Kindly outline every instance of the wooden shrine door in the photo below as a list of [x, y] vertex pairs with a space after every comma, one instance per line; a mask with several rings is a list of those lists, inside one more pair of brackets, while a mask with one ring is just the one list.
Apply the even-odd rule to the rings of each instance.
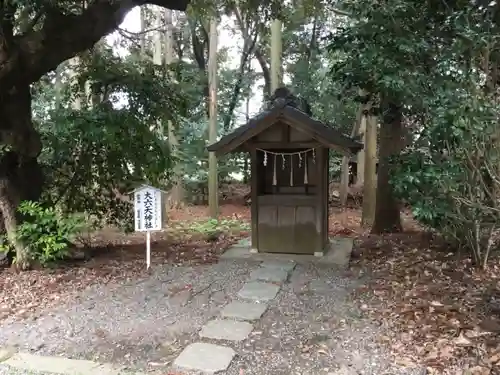
[[316, 200], [314, 196], [294, 195], [271, 195], [258, 197], [258, 252], [281, 253], [315, 254], [315, 252], [322, 251], [322, 245], [321, 231], [318, 227], [318, 216]]
[[323, 158], [316, 158], [316, 152], [311, 149], [288, 149], [284, 150], [278, 150], [260, 151], [261, 156], [256, 158], [258, 164], [257, 175], [258, 180], [255, 212], [257, 217], [255, 224], [257, 231], [257, 246], [258, 252], [281, 253], [312, 254], [323, 251], [324, 237], [323, 190], [317, 186], [324, 179], [321, 175]]

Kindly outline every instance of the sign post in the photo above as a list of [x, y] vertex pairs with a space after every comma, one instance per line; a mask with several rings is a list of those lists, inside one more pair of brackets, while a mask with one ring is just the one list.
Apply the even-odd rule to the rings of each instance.
[[146, 232], [146, 259], [147, 269], [150, 269], [151, 259], [151, 232], [161, 230], [162, 228], [162, 195], [163, 191], [154, 187], [147, 185], [142, 185], [129, 194], [134, 194], [134, 213], [135, 231]]
[[147, 231], [146, 234], [146, 259], [147, 269], [151, 268], [150, 267], [151, 259], [151, 244], [150, 246], [151, 238], [151, 231]]

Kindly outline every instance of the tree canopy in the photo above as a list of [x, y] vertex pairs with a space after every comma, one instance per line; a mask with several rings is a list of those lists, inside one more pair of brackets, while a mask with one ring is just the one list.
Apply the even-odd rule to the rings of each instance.
[[[97, 0], [88, 2], [8, 1], [1, 8], [0, 101], [2, 158], [0, 164], [0, 209], [8, 233], [21, 218], [15, 209], [22, 200], [41, 200], [69, 212], [84, 212], [105, 221], [124, 224], [129, 208], [122, 195], [138, 182], [147, 181], [169, 189], [176, 184], [188, 190], [206, 190], [208, 159], [205, 148], [207, 140], [209, 34], [207, 20], [215, 16], [242, 44], [218, 48], [218, 107], [219, 137], [227, 133], [256, 113], [255, 94], [264, 99], [271, 95], [270, 22], [275, 16], [282, 20], [283, 64], [287, 84], [310, 104], [315, 117], [349, 134], [361, 108], [379, 122], [377, 193], [374, 232], [400, 230], [400, 205], [409, 205], [418, 221], [463, 246], [471, 246], [471, 234], [479, 224], [482, 242], [496, 222], [496, 151], [499, 50], [497, 36], [500, 19], [498, 4], [480, 1], [419, 2], [414, 0], [364, 1], [344, 0], [333, 5], [322, 1], [258, 4], [253, 1], [193, 2], [188, 10], [186, 1], [113, 1]], [[219, 161], [220, 181], [230, 180], [234, 171], [249, 175], [248, 159], [239, 155]], [[137, 5], [141, 7], [141, 33], [119, 28], [126, 14]], [[331, 177], [340, 177], [340, 155], [332, 154]], [[117, 45], [111, 45], [103, 37], [117, 30]], [[171, 14], [167, 18], [164, 9], [184, 11]]]

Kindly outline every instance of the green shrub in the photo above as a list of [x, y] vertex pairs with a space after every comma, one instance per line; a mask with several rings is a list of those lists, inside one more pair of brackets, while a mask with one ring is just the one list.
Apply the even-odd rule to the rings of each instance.
[[[28, 248], [31, 258], [43, 265], [62, 259], [67, 256], [71, 245], [71, 239], [85, 229], [86, 225], [86, 219], [81, 215], [74, 215], [65, 216], [60, 213], [54, 207], [44, 208], [38, 203], [29, 201], [25, 201], [20, 204], [18, 209], [25, 219], [18, 227], [16, 233], [18, 240]], [[0, 251], [12, 251], [12, 247], [7, 243], [5, 235], [0, 243]]]
[[392, 182], [398, 196], [411, 206], [414, 217], [423, 225], [434, 230], [459, 249], [468, 250], [476, 263], [485, 267], [490, 253], [500, 242], [500, 172], [499, 168], [500, 152], [498, 145], [498, 111], [496, 104], [483, 97], [462, 92], [453, 96], [448, 95], [436, 96], [436, 100], [429, 109], [431, 113], [416, 145], [406, 150], [394, 165]]
[[178, 221], [170, 223], [169, 230], [171, 236], [182, 237], [187, 236], [200, 235], [204, 237], [210, 237], [215, 236], [221, 233], [228, 234], [238, 234], [244, 231], [248, 231], [251, 227], [247, 222], [235, 219], [223, 219], [219, 220], [215, 219], [206, 219], [208, 220], [188, 221]]
[[12, 249], [12, 248], [8, 241], [6, 236], [5, 235], [1, 235], [0, 238], [0, 253], [7, 253], [11, 251]]
[[193, 223], [191, 226], [191, 230], [203, 234], [207, 235], [211, 235], [218, 232], [230, 233], [243, 231], [249, 229], [249, 224], [238, 220], [228, 219], [223, 219], [219, 220], [215, 219], [207, 219], [209, 220]]

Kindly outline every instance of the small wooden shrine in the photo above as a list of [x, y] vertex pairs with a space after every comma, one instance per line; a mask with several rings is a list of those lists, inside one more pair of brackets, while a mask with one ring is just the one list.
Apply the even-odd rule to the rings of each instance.
[[293, 95], [287, 88], [278, 88], [271, 99], [268, 108], [246, 123], [207, 148], [219, 155], [231, 152], [249, 152], [251, 156], [251, 228], [252, 248], [258, 252], [310, 254], [321, 255], [329, 243], [328, 229], [329, 150], [334, 149], [345, 155], [354, 155], [362, 148], [361, 144], [327, 125], [314, 119], [307, 104]]

